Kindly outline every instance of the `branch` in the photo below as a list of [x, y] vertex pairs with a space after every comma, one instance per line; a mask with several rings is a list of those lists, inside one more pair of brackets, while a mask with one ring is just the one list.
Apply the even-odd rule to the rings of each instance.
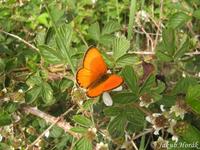
[[20, 37], [16, 35], [12, 34], [2, 30], [0, 30], [1, 33], [2, 31], [2, 33], [12, 37], [22, 42], [29, 47], [37, 51], [39, 51], [39, 49], [34, 46]]
[[43, 133], [42, 131], [42, 135], [41, 133], [36, 140], [30, 145], [26, 147], [28, 148], [24, 149], [27, 150], [34, 146], [49, 130], [60, 121], [58, 120], [61, 120], [62, 118], [63, 117], [71, 111], [72, 111], [75, 105], [73, 106], [64, 113], [61, 115], [59, 116], [61, 117], [57, 117], [55, 121], [54, 120], [54, 124], [53, 122]]
[[59, 117], [58, 118], [50, 115], [37, 109], [38, 108], [27, 106], [26, 105], [23, 109], [26, 114], [30, 114], [34, 115], [43, 119], [47, 122], [52, 124], [56, 124], [59, 127], [63, 129], [64, 129], [64, 131], [68, 133], [77, 138], [79, 138], [79, 135], [76, 133], [70, 130], [73, 127], [67, 122], [66, 122]]

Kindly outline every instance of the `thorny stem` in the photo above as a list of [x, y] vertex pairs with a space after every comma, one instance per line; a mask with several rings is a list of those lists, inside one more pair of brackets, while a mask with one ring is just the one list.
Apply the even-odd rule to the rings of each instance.
[[[73, 127], [67, 122], [66, 122], [59, 117], [58, 118], [50, 115], [44, 112], [43, 112], [36, 108], [35, 107], [25, 106], [23, 109], [26, 114], [31, 114], [44, 119], [45, 121], [50, 123], [55, 124], [61, 128], [64, 129], [65, 132], [67, 132], [73, 136], [78, 138], [79, 136], [78, 134], [70, 130]], [[67, 111], [66, 113], [68, 113]]]
[[71, 111], [72, 111], [75, 105], [73, 106], [61, 115], [60, 116], [60, 117], [57, 117], [57, 118], [54, 123], [53, 123], [41, 134], [37, 137], [37, 138], [31, 145], [27, 146], [28, 147], [24, 150], [27, 150], [35, 145], [48, 131], [57, 123], [58, 123], [58, 121], [62, 119], [62, 116], [63, 117]]

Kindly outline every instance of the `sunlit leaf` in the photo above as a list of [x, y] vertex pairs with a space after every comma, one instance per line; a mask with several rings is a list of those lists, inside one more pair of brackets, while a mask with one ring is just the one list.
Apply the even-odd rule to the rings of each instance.
[[168, 27], [175, 29], [183, 26], [191, 17], [186, 14], [183, 12], [178, 12], [176, 13], [172, 16], [170, 18], [168, 22]]
[[139, 94], [138, 93], [138, 81], [137, 76], [136, 74], [131, 66], [127, 66], [123, 69], [122, 74], [126, 83], [135, 95]]
[[186, 101], [191, 107], [195, 112], [200, 113], [200, 85], [196, 85], [194, 86], [190, 86], [188, 89], [186, 97]]
[[75, 115], [74, 117], [73, 115], [73, 120], [77, 123], [84, 126], [89, 127], [92, 125], [92, 121], [84, 116], [80, 115]]
[[107, 23], [106, 23], [102, 30], [102, 33], [101, 34], [103, 35], [112, 33], [120, 29], [120, 24], [117, 22], [111, 21]]
[[130, 45], [130, 41], [128, 40], [124, 37], [121, 37], [114, 39], [112, 46], [113, 52], [113, 56], [115, 60], [116, 60], [127, 53], [128, 48], [129, 50]]

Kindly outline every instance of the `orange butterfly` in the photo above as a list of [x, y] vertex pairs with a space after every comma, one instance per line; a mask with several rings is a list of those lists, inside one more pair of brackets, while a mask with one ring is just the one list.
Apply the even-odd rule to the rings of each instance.
[[76, 76], [77, 84], [78, 82], [79, 86], [85, 88], [87, 91], [87, 93], [86, 93], [88, 97], [96, 97], [102, 94], [103, 92], [108, 91], [114, 89], [119, 86], [123, 83], [123, 81], [122, 77], [118, 76], [119, 75], [107, 73], [108, 70], [106, 65], [98, 49], [94, 47], [90, 47], [87, 51], [83, 60], [83, 64], [82, 68], [79, 69]]

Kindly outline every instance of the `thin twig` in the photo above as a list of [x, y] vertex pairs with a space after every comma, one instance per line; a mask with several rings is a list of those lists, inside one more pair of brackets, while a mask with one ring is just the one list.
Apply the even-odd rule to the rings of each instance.
[[147, 134], [153, 132], [153, 128], [151, 129], [149, 129], [135, 136], [134, 136], [133, 140], [135, 140], [142, 136]]
[[126, 136], [128, 137], [135, 150], [138, 150], [138, 148], [134, 141], [130, 136], [131, 135]]
[[1, 32], [16, 39], [22, 42], [29, 47], [37, 51], [39, 51], [39, 49], [34, 46], [20, 37], [14, 34], [12, 34], [2, 30], [0, 30], [0, 32]]

